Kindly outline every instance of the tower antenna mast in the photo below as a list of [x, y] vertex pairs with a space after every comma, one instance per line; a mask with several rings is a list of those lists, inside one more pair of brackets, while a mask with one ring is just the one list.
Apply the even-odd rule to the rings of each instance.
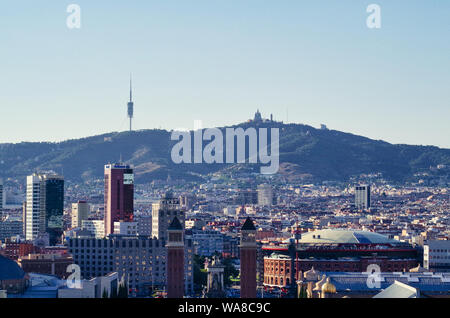
[[130, 99], [128, 103], [128, 114], [130, 126], [129, 124], [129, 130], [132, 131], [132, 120], [134, 116], [134, 104], [132, 98], [132, 76], [130, 73]]

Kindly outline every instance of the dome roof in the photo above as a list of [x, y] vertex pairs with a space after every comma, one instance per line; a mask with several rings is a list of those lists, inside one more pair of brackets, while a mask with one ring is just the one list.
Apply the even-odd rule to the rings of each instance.
[[324, 230], [319, 230], [302, 234], [302, 236], [299, 243], [351, 243], [356, 244], [391, 243], [398, 243], [398, 242], [380, 234], [372, 232], [356, 230], [340, 229], [322, 229]]
[[326, 282], [322, 286], [322, 292], [325, 293], [336, 293], [336, 286], [331, 283], [330, 278], [327, 278]]
[[25, 273], [22, 269], [16, 262], [5, 257], [1, 255], [0, 256], [0, 281], [5, 280], [10, 280], [23, 279], [25, 275]]

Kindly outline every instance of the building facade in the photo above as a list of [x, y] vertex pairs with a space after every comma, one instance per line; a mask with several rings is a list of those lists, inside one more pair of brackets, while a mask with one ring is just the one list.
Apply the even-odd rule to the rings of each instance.
[[3, 191], [3, 184], [1, 179], [0, 182], [0, 220], [2, 219], [3, 213], [3, 203], [4, 199], [2, 198], [4, 198]]
[[159, 202], [152, 205], [152, 236], [158, 239], [162, 240], [167, 241], [167, 231], [170, 224], [176, 216], [184, 228], [185, 216], [185, 211], [181, 207], [179, 198], [176, 198], [171, 192], [167, 192], [164, 197], [161, 198]]
[[192, 230], [193, 236], [195, 254], [202, 256], [211, 256], [217, 253], [222, 254], [224, 250], [224, 235], [220, 232], [209, 230], [210, 231], [196, 230]]
[[35, 174], [27, 177], [27, 193], [26, 200], [27, 200], [25, 212], [26, 230], [25, 236], [27, 240], [35, 240], [40, 236], [49, 233], [50, 244], [54, 244], [58, 241], [62, 234], [63, 230], [64, 188], [64, 177], [53, 174]]
[[73, 263], [73, 259], [70, 255], [54, 254], [29, 254], [19, 258], [18, 262], [22, 269], [27, 273], [35, 273], [53, 275], [59, 277], [57, 278], [65, 279], [71, 274], [67, 272], [67, 267]]
[[258, 198], [258, 205], [263, 206], [272, 206], [274, 203], [274, 197], [272, 187], [268, 184], [262, 184], [257, 187]]
[[[87, 279], [106, 275], [112, 272], [117, 272], [120, 280], [127, 282], [129, 287], [133, 293], [148, 295], [151, 290], [162, 289], [166, 286], [166, 245], [164, 241], [149, 237], [141, 236], [110, 235], [103, 239], [82, 237], [68, 239], [68, 248], [74, 259], [74, 263], [80, 266], [82, 278]], [[187, 296], [193, 292], [193, 266], [192, 239], [186, 236], [185, 243], [185, 292]]]
[[97, 238], [104, 238], [105, 236], [105, 224], [103, 220], [83, 220], [82, 223], [82, 229], [91, 232], [94, 237]]
[[450, 272], [450, 240], [433, 240], [431, 241], [427, 241], [424, 245], [424, 257], [423, 262], [424, 268], [431, 271], [444, 272]]
[[359, 186], [355, 186], [355, 205], [356, 209], [361, 210], [369, 209], [371, 205], [371, 187], [368, 185], [363, 185]]
[[78, 201], [77, 203], [73, 203], [72, 206], [72, 228], [81, 228], [82, 226], [82, 222], [83, 220], [87, 220], [89, 217], [90, 209], [89, 204], [85, 201]]
[[129, 165], [115, 164], [107, 164], [105, 168], [104, 182], [105, 186], [104, 197], [105, 210], [104, 214], [105, 228], [105, 236], [114, 233], [114, 222], [124, 221], [129, 222], [133, 221], [134, 205], [134, 177], [133, 170]]
[[286, 287], [293, 284], [301, 273], [313, 269], [325, 272], [365, 272], [370, 265], [376, 265], [382, 272], [404, 272], [416, 267], [419, 263], [417, 250], [407, 243], [393, 240], [379, 234], [371, 232], [333, 229], [326, 229], [303, 234], [297, 245], [293, 242], [276, 246], [272, 245], [265, 245], [262, 249], [264, 256], [264, 285], [269, 286]]
[[7, 218], [0, 222], [0, 241], [4, 241], [14, 236], [19, 236], [23, 235], [23, 223], [21, 220], [17, 220], [9, 218]]

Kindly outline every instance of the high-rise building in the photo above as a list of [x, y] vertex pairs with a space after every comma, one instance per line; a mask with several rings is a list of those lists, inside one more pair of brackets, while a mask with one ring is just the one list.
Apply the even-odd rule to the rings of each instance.
[[361, 185], [355, 187], [355, 207], [360, 210], [366, 209], [370, 208], [371, 204], [371, 192], [370, 194], [371, 189], [369, 185]]
[[3, 184], [1, 179], [0, 182], [0, 222], [3, 214]]
[[256, 274], [257, 270], [257, 254], [256, 233], [256, 229], [251, 218], [247, 218], [241, 229], [240, 259], [240, 265], [241, 269], [240, 278], [241, 298], [256, 298], [257, 280]]
[[181, 207], [179, 198], [176, 198], [169, 190], [165, 195], [159, 202], [152, 205], [152, 236], [157, 238], [161, 240], [167, 241], [167, 231], [170, 224], [175, 216], [182, 223], [184, 228], [185, 216], [184, 210]]
[[105, 193], [104, 197], [105, 207], [105, 212], [104, 216], [105, 224], [105, 236], [114, 233], [114, 222], [121, 222], [119, 221], [130, 222], [133, 220], [134, 201], [134, 177], [133, 170], [129, 165], [113, 164], [105, 165]]
[[27, 196], [26, 213], [25, 217], [26, 221], [26, 231], [25, 236], [27, 240], [34, 240], [40, 236], [47, 233], [49, 236], [50, 244], [55, 244], [60, 237], [63, 231], [64, 188], [64, 177], [54, 174], [40, 174], [36, 173], [27, 177]]
[[167, 230], [168, 231], [167, 252], [167, 282], [168, 298], [183, 298], [185, 289], [184, 287], [185, 269], [184, 265], [185, 259], [185, 255], [184, 251], [185, 247], [184, 236], [184, 229], [177, 217], [175, 216], [172, 221]]
[[82, 222], [83, 220], [87, 220], [89, 216], [90, 210], [89, 204], [85, 201], [78, 201], [77, 203], [73, 203], [72, 206], [72, 228], [79, 228], [82, 226]]
[[257, 190], [258, 194], [258, 205], [263, 206], [272, 206], [274, 203], [274, 197], [272, 187], [268, 184], [262, 184], [260, 185], [259, 185]]

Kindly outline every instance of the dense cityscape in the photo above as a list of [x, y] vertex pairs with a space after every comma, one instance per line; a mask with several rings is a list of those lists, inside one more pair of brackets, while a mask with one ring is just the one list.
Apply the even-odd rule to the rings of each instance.
[[[102, 297], [157, 298], [240, 298], [329, 298], [392, 297], [406, 292], [410, 297], [450, 297], [450, 231], [448, 178], [424, 181], [419, 174], [416, 181], [408, 185], [391, 184], [379, 173], [355, 176], [350, 182], [327, 181], [309, 184], [291, 182], [279, 175], [263, 175], [253, 172], [223, 172], [210, 174], [205, 182], [189, 182], [170, 178], [136, 185], [132, 165], [120, 162], [104, 164], [104, 178], [83, 183], [65, 182], [64, 176], [51, 171], [33, 173], [24, 180], [7, 179], [0, 187], [1, 204], [0, 242], [0, 279], [3, 297], [16, 298], [98, 298]], [[258, 111], [252, 122], [262, 121]], [[449, 169], [444, 164], [431, 169]]]
[[[427, 301], [447, 306], [450, 295], [450, 81], [449, 2], [412, 0], [342, 1], [175, 0], [119, 1], [36, 1], [16, 0], [0, 5], [1, 72], [0, 115], [0, 302], [7, 317], [23, 314], [52, 316], [89, 315], [98, 310], [100, 315], [159, 315], [192, 314], [196, 317], [235, 314], [306, 315], [310, 309], [317, 315], [351, 314], [363, 317], [398, 310], [402, 317]], [[402, 299], [414, 299], [402, 305]]]

